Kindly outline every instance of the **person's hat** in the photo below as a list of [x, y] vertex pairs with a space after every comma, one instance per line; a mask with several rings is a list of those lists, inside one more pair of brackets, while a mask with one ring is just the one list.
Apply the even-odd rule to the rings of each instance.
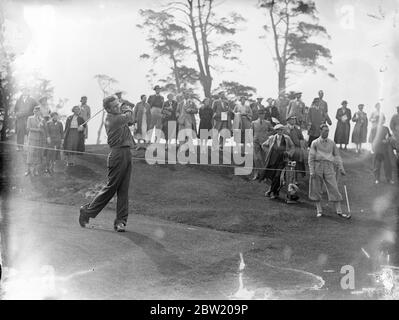
[[72, 108], [72, 112], [74, 112], [74, 110], [78, 109], [80, 112], [80, 107], [79, 106], [75, 106]]
[[287, 120], [287, 121], [291, 119], [297, 119], [297, 116], [293, 115], [292, 115], [288, 117]]
[[118, 95], [122, 95], [124, 92], [122, 90], [118, 90], [113, 94]]
[[260, 100], [261, 101], [265, 98], [261, 97], [257, 97], [258, 102]]
[[158, 85], [157, 85], [152, 89], [155, 90], [160, 89], [162, 88]]
[[273, 98], [269, 97], [269, 99], [268, 97], [266, 101], [268, 102], [273, 101]]
[[359, 104], [358, 107], [364, 107], [364, 104]]
[[87, 96], [82, 96], [80, 100], [81, 103], [83, 99], [87, 99]]
[[33, 110], [36, 111], [40, 111], [40, 106], [35, 106]]
[[40, 97], [38, 101], [38, 102], [47, 101], [48, 98], [45, 96], [41, 97]]
[[274, 126], [274, 130], [284, 129], [284, 125], [280, 124], [278, 124]]
[[343, 101], [342, 101], [341, 105], [347, 105], [349, 103], [345, 100]]
[[296, 95], [302, 95], [302, 92], [299, 91], [294, 94]]

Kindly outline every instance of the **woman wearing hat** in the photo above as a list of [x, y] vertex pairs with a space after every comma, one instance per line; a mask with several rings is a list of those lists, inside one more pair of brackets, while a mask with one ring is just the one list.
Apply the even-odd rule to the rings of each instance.
[[253, 149], [254, 167], [255, 167], [253, 171], [254, 175], [252, 180], [257, 180], [261, 170], [263, 167], [265, 162], [266, 154], [263, 148], [262, 149], [262, 144], [267, 141], [271, 134], [272, 135], [274, 131], [272, 123], [269, 121], [264, 119], [266, 112], [264, 108], [262, 108], [257, 111], [258, 118], [252, 122], [251, 127], [253, 131]]
[[75, 105], [72, 109], [73, 114], [67, 118], [65, 126], [64, 139], [64, 143], [63, 147], [67, 158], [67, 166], [74, 166], [76, 156], [76, 152], [84, 152], [85, 148], [84, 139], [85, 141], [84, 131], [86, 126], [84, 119], [80, 115], [80, 107]]
[[[83, 121], [88, 121], [91, 117], [91, 110], [90, 106], [87, 105], [87, 98], [86, 96], [82, 96], [80, 100], [81, 103], [80, 108], [80, 116], [85, 120]], [[88, 137], [88, 127], [86, 126], [84, 133], [86, 140]]]
[[[233, 129], [237, 131], [238, 130], [240, 130], [241, 137], [240, 141], [241, 143], [245, 143], [245, 130], [250, 129], [251, 125], [252, 117], [252, 111], [249, 105], [246, 101], [246, 97], [241, 97], [239, 102], [235, 107], [233, 111], [235, 115], [233, 122]], [[238, 138], [235, 134], [235, 139], [238, 144]]]
[[[193, 140], [197, 137], [197, 132], [195, 114], [198, 114], [198, 109], [195, 103], [190, 97], [189, 93], [183, 93], [183, 100], [179, 102], [176, 111], [176, 116], [178, 124], [178, 130], [191, 130], [191, 132], [187, 132], [187, 134], [190, 134]], [[183, 141], [180, 142], [183, 143]]]
[[33, 110], [33, 115], [28, 117], [27, 121], [28, 141], [28, 145], [29, 147], [27, 157], [27, 164], [28, 168], [25, 174], [26, 176], [31, 174], [33, 168], [33, 175], [39, 175], [39, 168], [42, 163], [43, 159], [43, 147], [45, 147], [46, 134], [45, 127], [45, 123], [41, 115], [40, 106], [36, 106]]
[[147, 143], [151, 139], [147, 135], [148, 130], [150, 129], [151, 115], [150, 110], [150, 106], [147, 102], [147, 98], [144, 94], [140, 96], [140, 102], [138, 102], [134, 108], [133, 115], [134, 123], [136, 124], [136, 128], [134, 138], [139, 141]]
[[344, 145], [344, 149], [346, 150], [349, 142], [350, 128], [350, 120], [352, 119], [351, 110], [347, 108], [348, 102], [345, 100], [341, 103], [342, 107], [338, 109], [336, 114], [336, 118], [338, 121], [335, 133], [334, 140], [335, 143], [340, 145], [340, 149], [342, 149], [342, 145]]
[[368, 121], [367, 114], [363, 111], [364, 105], [365, 104], [359, 104], [357, 113], [356, 111], [353, 117], [352, 116], [352, 121], [355, 122], [354, 131], [353, 129], [352, 138], [352, 142], [356, 144], [356, 153], [360, 153], [361, 151], [362, 143], [366, 143], [367, 139]]
[[264, 194], [272, 199], [278, 198], [281, 187], [281, 180], [280, 180], [282, 171], [285, 167], [290, 156], [291, 157], [294, 151], [294, 145], [291, 139], [288, 135], [284, 134], [285, 127], [281, 124], [277, 124], [274, 128], [276, 134], [270, 137], [263, 145], [263, 147], [270, 147], [266, 157], [265, 165], [265, 169], [260, 176], [259, 180], [261, 181], [265, 179], [271, 180], [271, 185], [269, 190]]

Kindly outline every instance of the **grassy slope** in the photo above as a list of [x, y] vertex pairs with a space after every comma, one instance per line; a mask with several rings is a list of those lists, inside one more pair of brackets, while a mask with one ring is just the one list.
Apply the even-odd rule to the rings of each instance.
[[[347, 175], [340, 180], [341, 192], [343, 183], [347, 185], [353, 213], [353, 219], [348, 221], [337, 218], [334, 214], [331, 205], [325, 210], [328, 216], [321, 219], [316, 219], [313, 205], [307, 201], [305, 194], [298, 205], [289, 206], [280, 201], [273, 201], [264, 197], [265, 185], [257, 182], [251, 182], [242, 177], [233, 176], [231, 169], [210, 167], [174, 165], [149, 165], [143, 161], [135, 161], [131, 182], [131, 213], [147, 215], [183, 223], [226, 231], [251, 234], [275, 239], [274, 243], [267, 248], [257, 248], [253, 253], [254, 257], [264, 256], [266, 260], [273, 253], [273, 260], [283, 265], [292, 266], [320, 274], [325, 268], [339, 270], [342, 265], [349, 264], [368, 269], [372, 267], [360, 249], [365, 248], [371, 253], [378, 254], [387, 230], [395, 226], [395, 210], [397, 191], [394, 187], [383, 184], [377, 187], [373, 185], [370, 156], [359, 158], [349, 151], [343, 154]], [[31, 199], [37, 199], [76, 206], [86, 202], [85, 193], [95, 185], [106, 181], [106, 156], [85, 156], [80, 159], [78, 166], [71, 168], [58, 167], [56, 175], [52, 178], [44, 177], [23, 177], [21, 173], [22, 157], [19, 153], [14, 169], [14, 192]], [[108, 149], [103, 146], [89, 146], [87, 151], [106, 154]], [[143, 151], [135, 153], [136, 158], [143, 158]], [[307, 190], [307, 182], [303, 181], [302, 189]], [[336, 284], [338, 279], [329, 279]], [[111, 203], [109, 208], [114, 208], [115, 204]], [[134, 222], [133, 216], [130, 221]]]

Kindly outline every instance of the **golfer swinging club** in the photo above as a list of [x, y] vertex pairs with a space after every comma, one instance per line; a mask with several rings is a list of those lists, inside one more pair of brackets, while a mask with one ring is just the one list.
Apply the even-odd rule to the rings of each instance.
[[95, 218], [117, 192], [117, 207], [116, 218], [114, 224], [115, 231], [120, 232], [125, 232], [128, 215], [128, 207], [129, 203], [128, 196], [130, 178], [132, 169], [130, 148], [133, 147], [133, 140], [130, 130], [128, 126], [133, 124], [133, 112], [127, 107], [121, 107], [119, 99], [115, 96], [108, 96], [103, 101], [103, 106], [107, 113], [105, 123], [105, 127], [107, 135], [107, 142], [111, 150], [108, 156], [107, 162], [108, 172], [108, 180], [107, 184], [96, 196], [90, 203], [80, 207], [79, 224], [84, 227], [88, 224], [90, 218]]

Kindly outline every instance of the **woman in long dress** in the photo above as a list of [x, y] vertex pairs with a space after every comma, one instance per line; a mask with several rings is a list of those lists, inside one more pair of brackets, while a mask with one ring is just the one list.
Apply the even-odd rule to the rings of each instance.
[[358, 107], [358, 111], [353, 115], [352, 120], [355, 124], [354, 129], [352, 135], [352, 142], [356, 144], [356, 153], [360, 153], [361, 151], [362, 143], [366, 143], [367, 141], [367, 137], [368, 121], [367, 114], [363, 111], [364, 107], [364, 104], [360, 104]]
[[44, 120], [41, 115], [40, 106], [36, 106], [33, 111], [33, 115], [28, 117], [27, 121], [28, 141], [28, 145], [29, 147], [27, 157], [27, 164], [28, 168], [25, 174], [25, 176], [32, 174], [36, 176], [39, 175], [39, 168], [43, 161], [43, 152], [45, 145], [46, 137], [45, 124]]
[[[198, 113], [198, 109], [193, 100], [190, 97], [186, 92], [183, 96], [183, 100], [179, 102], [177, 108], [176, 113], [176, 117], [178, 122], [178, 126], [179, 134], [181, 130], [187, 130], [186, 134], [191, 136], [192, 140], [193, 139], [197, 138], [196, 120], [194, 115]], [[185, 141], [180, 141], [182, 145]], [[188, 138], [186, 135], [186, 142]]]
[[[241, 97], [239, 102], [235, 107], [233, 111], [235, 115], [234, 117], [233, 126], [234, 132], [237, 132], [237, 130], [240, 130], [241, 136], [237, 136], [235, 133], [234, 137], [237, 144], [240, 141], [243, 145], [245, 142], [245, 130], [250, 129], [251, 127], [252, 115], [252, 111], [249, 105], [246, 101], [246, 97]], [[239, 137], [241, 137], [241, 140], [239, 140]]]
[[73, 115], [69, 116], [66, 121], [65, 127], [64, 138], [64, 146], [65, 154], [67, 158], [67, 166], [75, 166], [76, 154], [79, 152], [84, 152], [85, 148], [84, 139], [85, 141], [84, 132], [86, 126], [84, 119], [80, 115], [80, 107], [75, 105], [72, 109]]
[[342, 107], [338, 109], [336, 114], [336, 118], [338, 121], [335, 133], [334, 140], [335, 143], [340, 145], [340, 149], [342, 149], [342, 145], [344, 145], [344, 149], [346, 150], [349, 142], [350, 130], [350, 122], [352, 118], [351, 114], [351, 110], [347, 108], [348, 101], [344, 101], [341, 103]]
[[146, 134], [150, 129], [151, 117], [150, 106], [148, 102], [147, 104], [147, 99], [146, 95], [141, 95], [140, 100], [134, 108], [133, 118], [136, 125], [136, 129], [135, 131], [134, 138], [140, 142], [138, 143], [143, 142], [148, 143], [151, 137]]

